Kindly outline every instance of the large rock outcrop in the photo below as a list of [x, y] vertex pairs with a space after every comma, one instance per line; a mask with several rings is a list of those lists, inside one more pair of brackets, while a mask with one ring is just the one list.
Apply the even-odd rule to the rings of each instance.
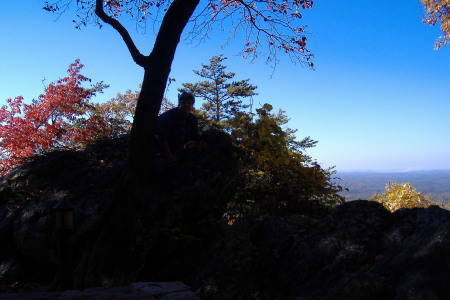
[[[158, 175], [149, 182], [148, 199], [143, 208], [149, 221], [133, 237], [147, 244], [148, 253], [136, 281], [181, 281], [191, 286], [202, 299], [447, 299], [450, 294], [450, 212], [439, 207], [404, 209], [391, 213], [375, 202], [360, 200], [346, 203], [335, 208], [324, 217], [301, 215], [270, 216], [257, 220], [243, 217], [227, 228], [221, 218], [227, 203], [233, 194], [237, 171], [236, 156], [227, 135], [211, 134], [205, 136], [205, 143], [193, 152], [187, 161], [177, 168]], [[84, 277], [94, 242], [105, 222], [115, 185], [120, 176], [126, 152], [126, 139], [99, 143], [83, 152], [64, 151], [49, 153], [21, 166], [0, 181], [0, 290], [5, 291], [11, 282], [19, 282], [22, 286], [49, 285], [54, 283], [58, 268], [57, 238], [52, 207], [63, 199], [70, 200], [75, 206], [75, 228], [73, 235], [75, 268], [74, 273], [76, 287], [85, 287]]]
[[428, 208], [401, 209], [393, 213], [388, 212], [382, 205], [376, 202], [358, 200], [338, 206], [325, 218], [318, 220], [299, 215], [279, 217], [268, 217], [259, 221], [243, 219], [237, 222], [215, 246], [211, 252], [215, 254], [201, 267], [199, 277], [204, 282], [200, 294], [206, 299], [249, 299], [253, 297], [260, 299], [446, 299], [450, 293], [448, 282], [450, 278], [450, 212], [435, 206]]
[[[85, 280], [89, 261], [96, 258], [90, 257], [96, 240], [105, 223], [112, 202], [114, 189], [122, 171], [126, 154], [126, 138], [98, 143], [82, 152], [59, 151], [40, 156], [14, 170], [0, 180], [0, 282], [26, 281], [48, 283], [52, 281], [57, 271], [58, 261], [54, 206], [63, 199], [71, 201], [75, 205], [73, 239], [74, 267], [74, 283], [76, 287], [89, 287]], [[145, 221], [138, 232], [130, 232], [130, 238], [139, 239], [148, 251], [147, 260], [143, 261], [139, 277], [131, 280], [176, 280], [177, 276], [185, 279], [197, 263], [204, 255], [208, 245], [226, 227], [222, 215], [229, 199], [232, 195], [237, 171], [235, 151], [228, 135], [218, 132], [208, 132], [203, 135], [203, 140], [178, 167], [160, 173], [148, 183], [148, 189], [140, 217]]]

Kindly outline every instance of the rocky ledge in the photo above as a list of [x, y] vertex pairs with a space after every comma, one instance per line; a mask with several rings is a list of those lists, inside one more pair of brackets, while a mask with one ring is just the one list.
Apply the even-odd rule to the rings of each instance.
[[[306, 213], [266, 217], [258, 219], [243, 217], [231, 226], [221, 226], [223, 207], [233, 194], [231, 183], [234, 179], [232, 153], [229, 146], [215, 142], [216, 148], [198, 156], [193, 164], [186, 166], [179, 177], [157, 178], [149, 187], [149, 198], [145, 203], [142, 227], [130, 234], [144, 245], [142, 267], [136, 277], [114, 288], [82, 289], [93, 285], [85, 281], [90, 255], [104, 219], [102, 214], [110, 205], [114, 186], [120, 173], [125, 151], [118, 151], [117, 142], [113, 147], [84, 153], [62, 152], [52, 153], [24, 165], [0, 180], [0, 291], [12, 291], [1, 287], [16, 281], [48, 286], [53, 284], [58, 272], [57, 236], [52, 208], [58, 201], [69, 200], [76, 205], [75, 215], [76, 225], [73, 233], [74, 271], [75, 286], [81, 290], [58, 292], [49, 292], [42, 288], [33, 292], [0, 294], [0, 299], [199, 299], [219, 300], [224, 299], [298, 299], [450, 299], [450, 211], [434, 206], [427, 208], [400, 209], [392, 214], [377, 202], [358, 200], [339, 205], [324, 215], [314, 216]], [[117, 274], [122, 272], [128, 261], [117, 260], [110, 264]], [[123, 287], [130, 282], [173, 282], [171, 283], [138, 283]]]
[[45, 286], [34, 290], [18, 293], [0, 293], [0, 300], [88, 300], [200, 300], [200, 298], [193, 293], [188, 286], [179, 282], [160, 282], [156, 283], [148, 282], [133, 283], [129, 286], [109, 288], [104, 287], [98, 288], [93, 288], [82, 290], [69, 290], [61, 292], [49, 292]]

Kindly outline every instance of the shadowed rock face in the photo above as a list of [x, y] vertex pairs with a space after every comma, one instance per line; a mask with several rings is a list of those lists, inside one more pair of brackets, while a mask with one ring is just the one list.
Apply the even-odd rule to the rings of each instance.
[[[76, 287], [86, 287], [84, 280], [93, 245], [106, 220], [112, 201], [114, 189], [121, 175], [126, 155], [126, 138], [98, 143], [82, 152], [60, 151], [40, 156], [14, 170], [0, 180], [0, 262], [0, 291], [2, 282], [23, 281], [50, 283], [55, 278], [58, 262], [54, 206], [63, 199], [70, 200], [75, 206], [74, 218], [75, 228], [72, 236], [75, 263], [74, 278]], [[179, 166], [159, 174], [148, 183], [148, 190], [142, 205], [141, 228], [130, 232], [130, 237], [139, 240], [148, 249], [147, 260], [142, 261], [142, 271], [137, 280], [174, 280], [188, 277], [205, 253], [212, 240], [226, 228], [226, 222], [222, 219], [228, 200], [232, 197], [237, 176], [237, 159], [229, 136], [219, 132], [208, 132], [203, 135], [203, 142], [193, 149]]]
[[[132, 236], [148, 244], [148, 255], [137, 281], [183, 281], [195, 289], [203, 299], [447, 299], [450, 291], [450, 212], [437, 207], [414, 209], [401, 209], [392, 214], [376, 202], [354, 201], [336, 207], [325, 217], [316, 219], [305, 215], [271, 216], [258, 220], [243, 218], [226, 229], [219, 220], [228, 200], [232, 197], [236, 170], [234, 150], [226, 136], [210, 134], [205, 145], [192, 153], [188, 161], [177, 169], [158, 176], [149, 183], [148, 198], [145, 207], [148, 221]], [[60, 151], [48, 154], [23, 165], [2, 179], [0, 185], [0, 285], [15, 281], [49, 284], [55, 277], [58, 262], [56, 245], [57, 241], [52, 208], [60, 199], [69, 199], [75, 206], [75, 229], [73, 235], [76, 283], [81, 284], [93, 243], [107, 216], [103, 212], [108, 211], [114, 186], [119, 178], [126, 152], [126, 139], [105, 142], [83, 152]]]
[[[52, 280], [56, 271], [58, 262], [57, 251], [57, 237], [55, 225], [55, 213], [52, 208], [62, 199], [70, 200], [76, 207], [74, 214], [75, 224], [75, 230], [73, 236], [75, 241], [75, 248], [84, 247], [96, 232], [101, 222], [101, 212], [105, 209], [111, 198], [113, 187], [117, 180], [121, 170], [120, 161], [116, 158], [110, 159], [111, 155], [103, 160], [97, 158], [96, 155], [102, 155], [102, 146], [96, 152], [90, 151], [83, 152], [63, 151], [54, 152], [38, 157], [14, 170], [0, 180], [0, 245], [0, 282], [13, 281], [48, 282]], [[123, 139], [115, 142], [115, 146], [118, 150], [113, 155], [120, 153], [120, 146], [124, 143]], [[122, 160], [125, 155], [122, 150]]]
[[0, 293], [0, 300], [69, 300], [75, 300], [79, 299], [90, 300], [173, 300], [202, 300], [191, 291], [189, 287], [182, 283], [178, 282], [135, 282], [128, 286], [112, 287], [103, 287], [91, 288], [83, 290], [49, 291], [42, 288], [35, 289], [31, 291], [26, 291], [18, 293]]
[[205, 299], [232, 297], [242, 294], [253, 295], [257, 294], [263, 299], [446, 299], [450, 293], [448, 282], [450, 278], [450, 212], [439, 207], [403, 209], [391, 214], [376, 202], [359, 200], [347, 203], [337, 207], [326, 217], [320, 220], [314, 220], [303, 216], [269, 217], [259, 221], [242, 220], [230, 229], [225, 237], [216, 244], [213, 251], [214, 257], [203, 266], [201, 276], [208, 284], [203, 287], [202, 294]]

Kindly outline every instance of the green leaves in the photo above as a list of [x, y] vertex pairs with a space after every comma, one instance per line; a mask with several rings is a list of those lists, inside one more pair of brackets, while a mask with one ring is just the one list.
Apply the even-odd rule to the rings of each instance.
[[218, 129], [224, 130], [230, 133], [234, 144], [239, 150], [240, 168], [239, 186], [234, 197], [229, 205], [229, 219], [246, 214], [258, 216], [287, 213], [304, 213], [305, 203], [324, 208], [343, 202], [344, 198], [338, 194], [343, 188], [332, 183], [333, 171], [323, 169], [307, 155], [303, 153], [305, 149], [315, 146], [317, 142], [308, 137], [298, 142], [295, 135], [296, 131], [286, 127], [289, 119], [283, 110], [273, 113], [273, 106], [267, 103], [256, 109], [256, 113], [244, 111], [249, 106], [242, 104], [242, 99], [255, 95], [256, 86], [249, 83], [249, 79], [229, 82], [236, 75], [231, 72], [227, 72], [223, 62], [226, 58], [221, 55], [212, 57], [208, 66], [204, 64], [202, 70], [194, 72], [206, 80], [195, 83], [184, 83], [183, 86], [205, 101], [198, 114], [201, 124]]
[[[234, 212], [239, 211], [238, 215], [247, 214], [258, 216], [289, 213], [305, 213], [305, 206], [316, 205], [326, 208], [345, 201], [338, 193], [343, 188], [332, 183], [333, 170], [324, 170], [307, 156], [302, 154], [301, 150], [302, 142], [297, 142], [292, 130], [283, 128], [288, 119], [282, 110], [276, 114], [271, 113], [273, 106], [267, 103], [257, 110], [257, 119], [242, 112], [229, 121], [233, 128], [232, 135], [235, 145], [240, 149], [241, 157], [241, 176], [239, 180], [240, 184], [232, 204]], [[312, 146], [316, 143], [307, 137], [304, 141], [305, 146]]]
[[201, 109], [207, 118], [204, 125], [218, 129], [229, 129], [230, 127], [228, 123], [238, 111], [249, 107], [249, 105], [243, 104], [242, 99], [256, 95], [255, 90], [257, 87], [250, 84], [248, 79], [237, 81], [230, 81], [234, 78], [235, 73], [225, 71], [227, 67], [222, 64], [227, 58], [222, 55], [218, 56], [214, 56], [209, 60], [210, 64], [206, 65], [202, 64], [202, 70], [194, 70], [194, 73], [205, 79], [196, 83], [183, 83], [183, 88], [194, 93], [196, 97], [200, 97], [205, 101]]
[[271, 111], [273, 108], [273, 106], [267, 103], [266, 102], [263, 106], [263, 109], [267, 111]]

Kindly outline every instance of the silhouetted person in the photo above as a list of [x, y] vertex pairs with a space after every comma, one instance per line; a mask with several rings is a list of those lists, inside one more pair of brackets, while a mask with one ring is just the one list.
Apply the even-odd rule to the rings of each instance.
[[179, 95], [178, 102], [178, 106], [165, 112], [158, 117], [156, 134], [157, 146], [159, 146], [159, 154], [164, 160], [164, 166], [158, 166], [162, 167], [174, 165], [182, 159], [187, 146], [198, 138], [198, 122], [196, 117], [192, 112], [195, 101], [195, 98], [192, 93], [187, 92], [183, 92]]

